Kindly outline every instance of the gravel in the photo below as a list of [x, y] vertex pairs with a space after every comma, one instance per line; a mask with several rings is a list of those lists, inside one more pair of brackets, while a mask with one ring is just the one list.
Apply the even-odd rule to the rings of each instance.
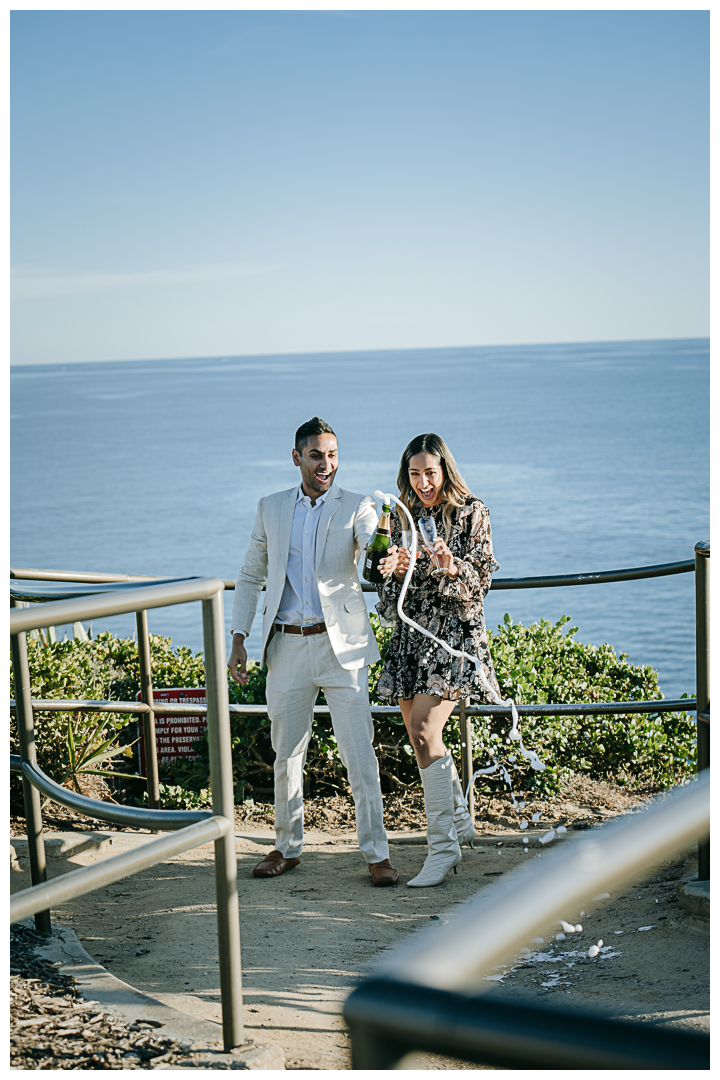
[[47, 944], [47, 939], [21, 924], [11, 926], [10, 1004], [11, 1068], [19, 1070], [66, 1069], [151, 1069], [162, 1063], [172, 1064], [187, 1057], [187, 1048], [157, 1034], [158, 1022], [140, 1019], [130, 1025], [118, 1019], [95, 1002], [83, 1000], [73, 978], [58, 971], [56, 965], [38, 955], [37, 947]]

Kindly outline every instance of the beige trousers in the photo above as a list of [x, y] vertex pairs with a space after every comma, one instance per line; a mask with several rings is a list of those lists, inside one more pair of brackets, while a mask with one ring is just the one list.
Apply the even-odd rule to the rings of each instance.
[[340, 758], [346, 769], [355, 805], [358, 845], [368, 864], [388, 858], [388, 844], [383, 822], [383, 811], [378, 764], [372, 744], [374, 731], [369, 704], [367, 667], [347, 671], [339, 664], [326, 633], [306, 636], [275, 633], [267, 649], [268, 673], [266, 691], [272, 743], [276, 755], [274, 767], [276, 848], [286, 857], [298, 857], [303, 849], [303, 773], [318, 689], [322, 688], [328, 702]]

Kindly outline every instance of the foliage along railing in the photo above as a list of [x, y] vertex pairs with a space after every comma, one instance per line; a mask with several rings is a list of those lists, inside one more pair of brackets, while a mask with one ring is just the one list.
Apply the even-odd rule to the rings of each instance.
[[[539, 627], [500, 626], [491, 645], [503, 691], [522, 703], [521, 712], [533, 728], [533, 735], [559, 763], [558, 769], [549, 768], [539, 781], [540, 787], [550, 790], [558, 783], [562, 770], [578, 768], [582, 771], [600, 767], [599, 754], [615, 772], [642, 753], [653, 762], [653, 780], [662, 784], [694, 767], [694, 733], [674, 717], [696, 710], [696, 700], [688, 696], [671, 702], [661, 700], [656, 679], [652, 687], [645, 676], [650, 668], [632, 669], [643, 677], [619, 677], [621, 664], [608, 646], [592, 647], [569, 641], [572, 631], [557, 641], [564, 618], [554, 627], [542, 620]], [[251, 788], [272, 772], [263, 679], [257, 671], [243, 691], [231, 684], [236, 783]], [[16, 601], [100, 592], [124, 592], [141, 581], [157, 580], [128, 575], [66, 572], [13, 567], [11, 573]], [[447, 728], [453, 749], [460, 757], [465, 782], [473, 767], [473, 752], [482, 757], [499, 737], [504, 711], [496, 707], [460, 702]], [[635, 568], [575, 574], [493, 580], [493, 589], [537, 588], [631, 580], [691, 572], [696, 564], [689, 560]], [[384, 726], [377, 740], [381, 772], [396, 789], [403, 789], [410, 779], [399, 709], [374, 703], [373, 716]], [[316, 712], [318, 735], [311, 749], [308, 772], [318, 783], [336, 791], [339, 762], [326, 712], [320, 707]], [[138, 620], [139, 652], [146, 655], [145, 701], [115, 708], [142, 714], [145, 728], [163, 708], [152, 701], [149, 633]], [[182, 765], [173, 766], [171, 780], [199, 789], [207, 785], [207, 749], [203, 760], [184, 773]], [[173, 679], [164, 653], [160, 654], [161, 685], [203, 685], [189, 672], [187, 682]], [[147, 778], [150, 806], [159, 805], [159, 776], [150, 759]], [[570, 717], [607, 718], [590, 729], [567, 728]], [[472, 717], [483, 717], [499, 730], [479, 725], [471, 733]], [[257, 728], [238, 727], [240, 717], [254, 717]], [[575, 664], [581, 678], [565, 679], [565, 669]], [[649, 719], [626, 722], [622, 717], [641, 712]], [[81, 710], [80, 694], [73, 705], [67, 698], [65, 709]], [[609, 659], [602, 651], [612, 653], [613, 676], [608, 684]], [[375, 627], [382, 651], [387, 632]], [[380, 666], [371, 671], [371, 699]], [[554, 668], [549, 684], [541, 669]], [[225, 589], [234, 589], [235, 581], [222, 579]], [[157, 651], [153, 645], [153, 671], [158, 667]], [[581, 650], [592, 650], [593, 656], [580, 656]], [[707, 728], [705, 712], [697, 718]], [[19, 584], [22, 578], [38, 584]], [[183, 664], [190, 670], [196, 661]], [[108, 704], [101, 711], [112, 712]]]

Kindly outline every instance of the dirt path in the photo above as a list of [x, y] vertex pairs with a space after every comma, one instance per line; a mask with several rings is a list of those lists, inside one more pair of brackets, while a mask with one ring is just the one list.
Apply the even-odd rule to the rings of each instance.
[[[464, 849], [460, 872], [436, 888], [415, 891], [402, 884], [420, 868], [426, 853], [418, 835], [396, 836], [390, 854], [402, 874], [399, 888], [373, 889], [353, 834], [310, 831], [300, 867], [275, 880], [255, 880], [251, 869], [273, 843], [269, 828], [250, 824], [236, 833], [246, 1019], [249, 1036], [283, 1046], [288, 1069], [349, 1069], [349, 1042], [342, 1018], [342, 1002], [382, 952], [433, 920], [446, 918], [457, 904], [524, 860], [547, 850], [538, 846], [539, 823], [526, 856], [518, 833], [486, 832], [474, 850]], [[563, 941], [539, 946], [523, 960], [493, 973], [489, 993], [501, 995], [553, 996], [559, 1006], [588, 1005], [615, 1015], [708, 1030], [708, 938], [687, 928], [677, 900], [677, 881], [694, 873], [694, 852], [586, 913], [565, 913], [583, 924], [583, 931]], [[176, 1007], [213, 1021], [220, 1019], [212, 850], [211, 844], [124, 881], [67, 904], [53, 914], [56, 921], [73, 928], [88, 952], [122, 980]], [[148, 841], [148, 833], [113, 832], [106, 847], [48, 861], [51, 877]], [[438, 1069], [471, 1067], [427, 1056], [414, 1062], [414, 1067]], [[20, 869], [11, 874], [13, 892], [30, 884], [26, 859], [20, 858]], [[591, 962], [586, 949], [602, 937], [605, 950]]]

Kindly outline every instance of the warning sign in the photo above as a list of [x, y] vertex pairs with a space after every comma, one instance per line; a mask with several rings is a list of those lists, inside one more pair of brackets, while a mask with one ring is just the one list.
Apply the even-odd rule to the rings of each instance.
[[[156, 745], [158, 762], [172, 760], [182, 756], [189, 761], [198, 760], [199, 755], [193, 744], [207, 732], [207, 715], [181, 715], [155, 714]], [[153, 696], [155, 704], [206, 704], [206, 688], [171, 688], [169, 689], [153, 689]], [[144, 739], [140, 739], [140, 751], [141, 773], [146, 776]], [[141, 695], [138, 691], [137, 700], [141, 700]], [[142, 734], [142, 723], [139, 728]]]

